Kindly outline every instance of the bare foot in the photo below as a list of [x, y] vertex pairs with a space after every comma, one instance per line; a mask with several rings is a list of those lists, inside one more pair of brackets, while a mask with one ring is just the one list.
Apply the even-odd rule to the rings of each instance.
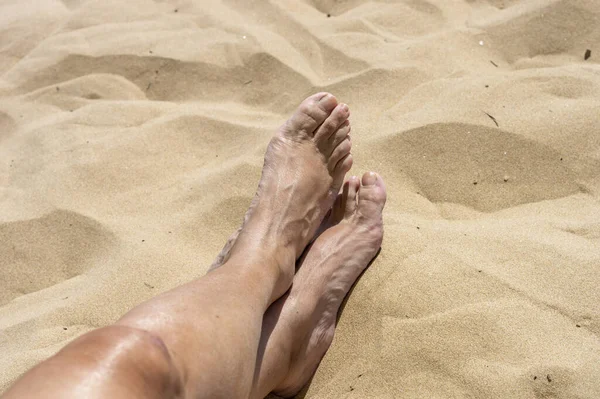
[[272, 391], [281, 396], [287, 397], [297, 394], [311, 377], [333, 340], [338, 310], [343, 300], [356, 280], [376, 254], [381, 244], [383, 235], [382, 212], [387, 197], [382, 179], [376, 174], [367, 172], [362, 178], [362, 187], [357, 177], [351, 178], [344, 187], [344, 192], [333, 207], [332, 216], [338, 223], [323, 232], [309, 249], [301, 266], [294, 278], [291, 290], [271, 306], [265, 315], [252, 398], [261, 398]]
[[338, 103], [334, 96], [328, 93], [319, 93], [304, 100], [292, 116], [279, 130], [270, 142], [266, 153], [262, 175], [256, 195], [242, 227], [228, 243], [217, 260], [220, 265], [228, 257], [237, 255], [244, 257], [250, 252], [261, 255], [260, 251], [273, 256], [280, 269], [279, 283], [273, 295], [273, 300], [282, 295], [289, 287], [293, 278], [295, 261], [301, 254], [331, 206], [342, 184], [345, 174], [352, 167], [351, 144], [348, 135], [350, 131], [348, 105]]

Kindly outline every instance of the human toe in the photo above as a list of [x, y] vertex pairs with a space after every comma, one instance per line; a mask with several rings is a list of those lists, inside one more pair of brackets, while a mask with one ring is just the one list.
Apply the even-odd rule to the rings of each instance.
[[342, 103], [337, 105], [330, 114], [319, 127], [316, 131], [314, 135], [315, 140], [318, 146], [321, 147], [321, 143], [327, 142], [332, 135], [337, 131], [344, 122], [346, 122], [350, 114], [349, 109], [347, 105]]
[[311, 96], [305, 99], [299, 106], [291, 117], [284, 126], [287, 134], [294, 134], [302, 133], [309, 137], [313, 137], [317, 129], [327, 120], [338, 104], [336, 97], [329, 93], [323, 92]]
[[333, 173], [335, 169], [339, 162], [349, 154], [352, 146], [351, 141], [347, 136], [332, 152], [328, 162], [328, 168], [331, 173]]
[[344, 185], [343, 194], [344, 216], [349, 217], [353, 215], [356, 209], [357, 203], [357, 198], [356, 198], [360, 188], [360, 179], [356, 176], [351, 176], [348, 180]]
[[382, 178], [376, 172], [366, 172], [362, 178], [362, 185], [361, 185], [358, 197], [358, 208], [361, 214], [367, 216], [381, 214], [386, 201], [386, 189]]

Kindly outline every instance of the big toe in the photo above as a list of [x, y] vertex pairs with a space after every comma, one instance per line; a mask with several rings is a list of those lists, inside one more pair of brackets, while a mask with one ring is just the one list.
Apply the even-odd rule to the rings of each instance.
[[358, 211], [361, 216], [372, 218], [380, 216], [383, 210], [386, 200], [386, 189], [382, 178], [376, 172], [368, 172], [363, 175], [360, 189], [358, 195]]
[[331, 114], [338, 104], [336, 97], [329, 93], [321, 92], [306, 98], [299, 106], [291, 117], [284, 126], [287, 134], [296, 135], [300, 133], [312, 138], [316, 131], [326, 120]]

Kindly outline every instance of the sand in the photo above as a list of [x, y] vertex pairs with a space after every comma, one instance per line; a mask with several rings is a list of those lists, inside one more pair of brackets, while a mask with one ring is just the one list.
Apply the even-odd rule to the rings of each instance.
[[26, 370], [86, 331], [111, 323], [136, 304], [181, 283], [203, 275], [231, 232], [238, 226], [255, 190], [268, 138], [305, 96], [326, 89], [352, 107], [354, 174], [376, 169], [388, 183], [383, 251], [359, 281], [344, 308], [335, 340], [303, 398], [600, 398], [600, 111], [600, 3], [596, 0], [505, 0], [299, 1], [4, 0], [0, 8], [0, 392]]

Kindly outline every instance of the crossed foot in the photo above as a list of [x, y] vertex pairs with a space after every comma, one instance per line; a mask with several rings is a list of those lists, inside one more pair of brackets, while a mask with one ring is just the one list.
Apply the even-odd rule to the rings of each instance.
[[[256, 231], [277, 237], [277, 243], [290, 248], [295, 257], [291, 262], [281, 259], [281, 282], [276, 301], [270, 306], [264, 316], [252, 396], [260, 399], [272, 391], [281, 396], [294, 396], [310, 379], [333, 339], [338, 310], [343, 300], [356, 280], [379, 250], [383, 235], [382, 212], [387, 197], [382, 179], [377, 174], [370, 172], [363, 175], [362, 179], [353, 176], [344, 183], [344, 177], [352, 165], [349, 114], [348, 106], [338, 102], [330, 93], [319, 93], [306, 99], [272, 139], [266, 152], [263, 172], [257, 192], [239, 230], [232, 235], [213, 264], [211, 270], [222, 265], [235, 251], [237, 242], [251, 240]], [[304, 251], [304, 255], [294, 268], [295, 261]], [[268, 245], [267, 241], [256, 245]]]

